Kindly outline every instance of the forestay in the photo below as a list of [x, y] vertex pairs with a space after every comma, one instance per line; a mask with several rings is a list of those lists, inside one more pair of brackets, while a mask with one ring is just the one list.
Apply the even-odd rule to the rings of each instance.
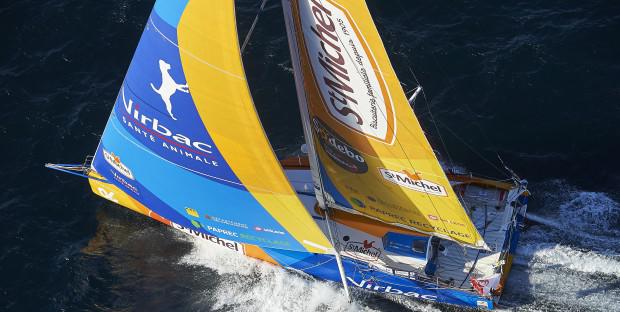
[[487, 248], [483, 240], [460, 203], [409, 105], [389, 60], [366, 5], [363, 1], [327, 0], [283, 0], [288, 31], [306, 137], [310, 146], [311, 162], [319, 201], [335, 208], [358, 213], [389, 223], [452, 240], [474, 248]]
[[[100, 194], [125, 206], [144, 206], [165, 218], [184, 227], [234, 241], [280, 249], [328, 253], [331, 245], [305, 209], [287, 180], [267, 140], [255, 110], [249, 91], [241, 60], [236, 29], [233, 0], [158, 0], [150, 16], [120, 91], [93, 161], [92, 168], [115, 186], [105, 190], [105, 184], [95, 182]], [[123, 193], [114, 195], [120, 189]]]

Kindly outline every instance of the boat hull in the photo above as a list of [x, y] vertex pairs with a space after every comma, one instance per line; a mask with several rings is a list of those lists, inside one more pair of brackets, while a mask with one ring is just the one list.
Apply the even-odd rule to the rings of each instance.
[[[470, 292], [443, 287], [431, 281], [416, 280], [415, 276], [409, 277], [402, 277], [380, 271], [361, 261], [347, 257], [342, 257], [347, 280], [349, 286], [360, 290], [400, 297], [407, 299], [455, 305], [472, 308], [493, 309], [494, 305], [492, 298], [483, 297]], [[286, 269], [307, 274], [315, 279], [340, 283], [340, 277], [335, 257], [328, 254], [318, 254], [269, 248], [263, 248], [256, 246], [223, 239], [213, 235], [208, 235], [182, 226], [151, 213], [150, 217], [196, 238], [201, 239], [213, 244], [215, 248], [227, 249], [245, 256], [268, 262]]]
[[[352, 288], [392, 296], [396, 296], [407, 299], [454, 305], [465, 307], [491, 310], [499, 299], [499, 295], [489, 296], [483, 296], [473, 291], [448, 287], [444, 283], [410, 272], [393, 271], [381, 269], [376, 266], [372, 266], [367, 262], [344, 255], [342, 259], [348, 285]], [[89, 179], [93, 192], [98, 195], [146, 216], [154, 219], [196, 238], [205, 240], [217, 247], [226, 249], [294, 271], [304, 273], [316, 279], [340, 283], [341, 281], [335, 257], [329, 254], [317, 254], [310, 252], [304, 252], [262, 247], [226, 239], [178, 224], [160, 215], [134, 200], [115, 186], [101, 180]], [[506, 254], [502, 277], [500, 285], [504, 285], [510, 269], [510, 260], [516, 248], [522, 217], [519, 213], [507, 232], [501, 252]], [[311, 210], [308, 211], [319, 224], [324, 219]], [[308, 194], [300, 197], [313, 199]], [[309, 207], [314, 206], [315, 200], [312, 204], [308, 204]], [[520, 197], [527, 201], [526, 197]]]

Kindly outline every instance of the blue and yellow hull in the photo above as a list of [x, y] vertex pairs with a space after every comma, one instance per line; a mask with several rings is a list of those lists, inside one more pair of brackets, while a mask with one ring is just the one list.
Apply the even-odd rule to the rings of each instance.
[[[111, 184], [90, 179], [91, 186], [94, 193], [110, 200], [110, 193], [114, 193], [114, 201], [119, 204], [197, 238], [208, 241], [218, 247], [226, 249], [297, 272], [302, 272], [320, 280], [330, 281], [340, 283], [340, 277], [335, 257], [329, 254], [320, 254], [261, 247], [254, 245], [224, 239], [214, 234], [208, 234], [176, 223], [157, 214], [133, 199]], [[473, 291], [447, 287], [425, 277], [412, 275], [402, 276], [380, 270], [363, 261], [344, 256], [342, 258], [348, 284], [352, 288], [382, 294], [394, 295], [413, 300], [419, 300], [431, 303], [440, 303], [472, 308], [493, 309], [499, 299], [498, 293], [491, 297], [480, 295]], [[519, 214], [504, 245], [506, 255], [501, 284], [504, 285], [511, 265], [512, 254], [514, 254], [519, 236], [520, 225], [523, 221], [523, 217]], [[96, 176], [95, 172], [90, 174]]]

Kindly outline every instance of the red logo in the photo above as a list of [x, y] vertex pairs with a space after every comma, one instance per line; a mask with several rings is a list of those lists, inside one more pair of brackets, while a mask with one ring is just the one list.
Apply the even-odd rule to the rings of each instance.
[[374, 241], [370, 242], [370, 243], [366, 240], [364, 240], [363, 245], [365, 249], [369, 249], [373, 247], [373, 245]]
[[434, 215], [429, 214], [428, 217], [429, 219], [434, 220], [438, 220], [438, 217]]
[[257, 231], [261, 231], [264, 230], [260, 227], [256, 226], [254, 229]]

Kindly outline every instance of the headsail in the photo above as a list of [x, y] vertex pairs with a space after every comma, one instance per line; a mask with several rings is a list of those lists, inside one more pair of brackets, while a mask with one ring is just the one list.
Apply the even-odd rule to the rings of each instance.
[[367, 7], [363, 1], [325, 0], [283, 0], [290, 44], [306, 138], [313, 147], [310, 151], [315, 179], [319, 201], [336, 208], [358, 213], [386, 222], [455, 241], [474, 248], [487, 248], [483, 240], [460, 203], [409, 105], [389, 60]]
[[[106, 191], [104, 183], [96, 184], [100, 194], [127, 205], [144, 206], [165, 218], [186, 227], [235, 241], [273, 248], [320, 253], [327, 253], [331, 245], [305, 209], [287, 180], [262, 129], [249, 92], [238, 45], [233, 0], [204, 1], [194, 0], [158, 0], [151, 14], [120, 91], [95, 156], [92, 166], [102, 176], [117, 187]], [[120, 190], [128, 196], [114, 197], [113, 192]]]

